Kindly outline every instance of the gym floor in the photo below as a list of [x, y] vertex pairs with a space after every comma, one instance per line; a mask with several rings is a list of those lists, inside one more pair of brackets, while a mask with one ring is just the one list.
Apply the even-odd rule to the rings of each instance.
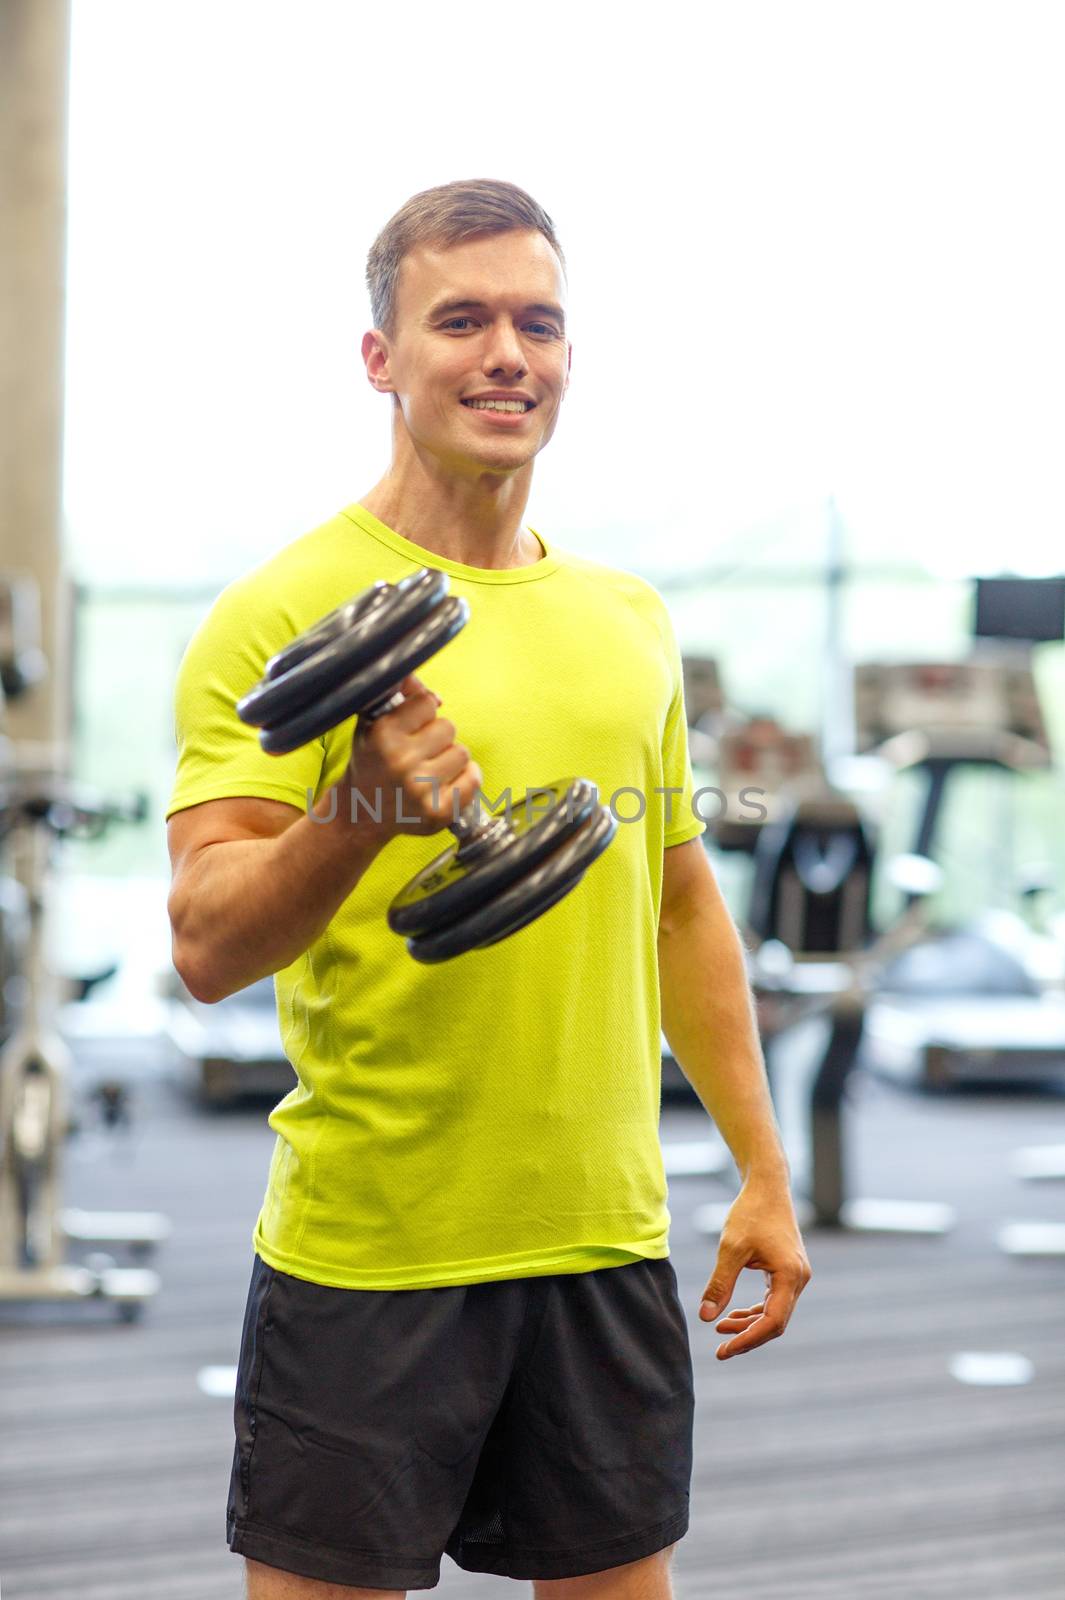
[[[688, 1318], [696, 1369], [697, 1409], [692, 1528], [675, 1553], [674, 1576], [678, 1600], [742, 1591], [745, 1600], [1056, 1600], [1065, 1592], [1065, 1338], [1065, 1260], [1003, 1255], [994, 1238], [1001, 1223], [1028, 1218], [1065, 1223], [1065, 1183], [1025, 1183], [1011, 1174], [1010, 1153], [1019, 1146], [1065, 1142], [1065, 1081], [1057, 1089], [928, 1097], [862, 1074], [855, 1080], [847, 1113], [854, 1194], [945, 1201], [957, 1208], [957, 1227], [941, 1238], [806, 1233], [814, 1277], [783, 1339], [736, 1361], [716, 1363], [718, 1336], [695, 1316], [717, 1243], [695, 1228], [696, 1207], [730, 1198], [722, 1179], [683, 1177], [671, 1180], [672, 1253]], [[250, 1262], [250, 1239], [272, 1143], [263, 1105], [217, 1112], [199, 1111], [142, 1042], [108, 1049], [136, 1082], [133, 1128], [116, 1142], [90, 1130], [68, 1145], [64, 1201], [74, 1206], [163, 1210], [174, 1232], [156, 1259], [163, 1287], [138, 1326], [123, 1326], [105, 1306], [0, 1309], [0, 1587], [12, 1600], [240, 1600], [242, 1563], [224, 1547], [224, 1516], [231, 1450], [231, 1396], [211, 1397], [198, 1386], [202, 1369], [235, 1365]], [[964, 1352], [1017, 1352], [1033, 1363], [1033, 1379], [1021, 1386], [975, 1387], [952, 1376], [951, 1358]], [[463, 1573], [445, 1557], [438, 1593], [454, 1600], [494, 1600], [532, 1590], [506, 1579]], [[710, 1125], [698, 1106], [668, 1103], [662, 1117], [663, 1142], [703, 1139]], [[760, 1298], [762, 1276], [744, 1273], [736, 1302]]]

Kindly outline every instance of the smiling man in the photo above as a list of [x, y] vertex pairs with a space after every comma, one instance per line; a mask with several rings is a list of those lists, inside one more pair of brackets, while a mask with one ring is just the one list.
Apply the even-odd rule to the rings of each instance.
[[[693, 807], [679, 655], [664, 604], [645, 581], [565, 551], [524, 523], [535, 458], [553, 436], [570, 378], [565, 265], [550, 217], [523, 190], [501, 181], [453, 182], [411, 198], [371, 247], [367, 274], [374, 324], [361, 345], [368, 380], [392, 407], [392, 464], [369, 493], [226, 588], [188, 646], [176, 686], [178, 770], [168, 813], [174, 962], [192, 992], [210, 1002], [274, 973], [282, 1035], [299, 1081], [269, 1117], [277, 1139], [256, 1232], [237, 1383], [227, 1542], [244, 1557], [251, 1600], [395, 1597], [437, 1584], [444, 1552], [465, 1569], [532, 1580], [536, 1600], [666, 1600], [670, 1551], [688, 1528], [694, 1398], [688, 1328], [668, 1250], [669, 1215], [659, 1139], [660, 1029], [732, 1149], [742, 1177], [699, 1314], [730, 1336], [718, 1358], [746, 1353], [782, 1333], [810, 1275], [764, 1077], [739, 939], [716, 888]], [[559, 772], [588, 776], [621, 821], [611, 847], [563, 901], [507, 940], [433, 967], [413, 961], [383, 915], [394, 893], [440, 849], [433, 835], [477, 796], [519, 795]], [[426, 565], [443, 570], [471, 610], [463, 633], [402, 686], [404, 703], [366, 728], [348, 722], [290, 755], [269, 757], [233, 710], [273, 655], [320, 617], [378, 580], [397, 581]], [[765, 1272], [765, 1299], [722, 1318], [744, 1266]], [[400, 794], [402, 805], [375, 816], [350, 804], [353, 792]]]
[[[482, 569], [525, 566], [543, 558], [542, 541], [520, 525], [530, 490], [534, 458], [552, 437], [569, 380], [570, 352], [563, 309], [564, 285], [560, 257], [544, 233], [523, 229], [473, 238], [442, 247], [422, 242], [394, 260], [395, 244], [384, 235], [371, 255], [371, 288], [392, 296], [393, 304], [373, 307], [392, 328], [392, 338], [376, 330], [363, 336], [362, 352], [371, 384], [393, 397], [393, 460], [389, 472], [361, 502], [365, 509], [433, 554]], [[492, 343], [503, 346], [487, 368], [482, 355], [486, 332]], [[395, 298], [402, 265], [401, 305]]]

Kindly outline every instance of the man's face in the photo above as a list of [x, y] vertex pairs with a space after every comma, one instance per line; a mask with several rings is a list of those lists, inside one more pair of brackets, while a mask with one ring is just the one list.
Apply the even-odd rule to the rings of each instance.
[[[558, 256], [540, 232], [523, 230], [479, 238], [442, 251], [420, 247], [403, 258], [396, 287], [396, 336], [390, 342], [368, 333], [362, 343], [370, 379], [379, 390], [393, 393], [415, 448], [427, 450], [455, 475], [478, 477], [487, 471], [509, 475], [527, 465], [552, 437], [568, 382], [570, 355], [564, 320], [564, 281]], [[503, 410], [470, 402], [488, 397], [526, 401], [520, 408]]]

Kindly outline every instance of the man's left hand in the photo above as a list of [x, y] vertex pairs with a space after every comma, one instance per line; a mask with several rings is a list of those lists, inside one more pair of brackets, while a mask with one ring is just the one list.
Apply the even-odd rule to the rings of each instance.
[[[716, 1264], [700, 1304], [699, 1319], [709, 1323], [720, 1317], [715, 1331], [737, 1335], [718, 1347], [716, 1354], [719, 1361], [745, 1353], [783, 1335], [799, 1297], [812, 1276], [786, 1178], [746, 1180], [729, 1211], [720, 1238]], [[768, 1289], [763, 1301], [750, 1307], [733, 1310], [722, 1317], [735, 1290], [737, 1278], [744, 1267], [763, 1271]]]

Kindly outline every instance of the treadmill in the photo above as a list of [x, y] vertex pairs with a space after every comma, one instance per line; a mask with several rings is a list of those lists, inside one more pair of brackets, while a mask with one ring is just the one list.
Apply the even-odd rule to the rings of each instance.
[[[880, 756], [899, 770], [915, 769], [925, 774], [925, 791], [912, 850], [918, 856], [936, 860], [938, 829], [949, 784], [964, 767], [991, 766], [1016, 777], [1052, 768], [1052, 753], [1032, 668], [1034, 646], [1065, 637], [1065, 579], [995, 578], [976, 579], [973, 652], [963, 662], [865, 662], [855, 668], [854, 693], [858, 752]], [[867, 1017], [861, 1064], [879, 1073], [932, 1089], [975, 1081], [1040, 1081], [1065, 1075], [1065, 947], [1037, 936], [1017, 914], [995, 909], [962, 926], [935, 932], [886, 966]]]

